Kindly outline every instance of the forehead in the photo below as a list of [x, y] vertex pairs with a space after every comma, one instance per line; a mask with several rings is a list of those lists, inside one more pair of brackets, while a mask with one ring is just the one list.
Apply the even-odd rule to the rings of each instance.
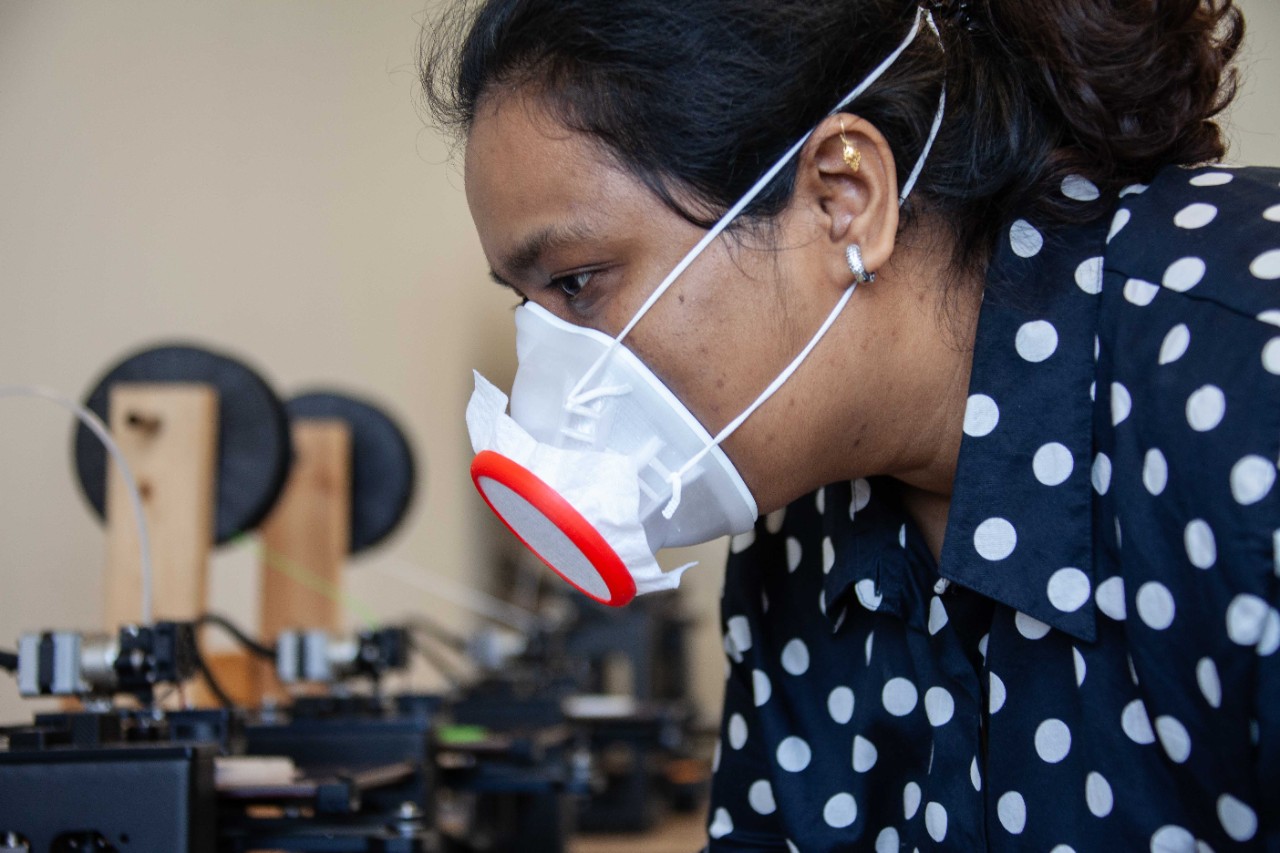
[[535, 97], [514, 93], [502, 93], [484, 97], [478, 107], [465, 149], [464, 182], [468, 203], [487, 254], [493, 259], [504, 243], [530, 231], [576, 223], [596, 225], [609, 220], [622, 203], [633, 204], [639, 195], [648, 195], [642, 185], [618, 166], [592, 138], [563, 126]]

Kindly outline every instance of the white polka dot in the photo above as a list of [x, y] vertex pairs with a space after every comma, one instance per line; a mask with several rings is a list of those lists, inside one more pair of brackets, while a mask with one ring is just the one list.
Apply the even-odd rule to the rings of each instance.
[[900, 547], [906, 549], [906, 525], [904, 524], [900, 526], [898, 534], [898, 542]]
[[976, 791], [980, 792], [982, 788], [982, 782], [981, 775], [976, 756], [971, 762], [970, 771], [970, 780], [972, 785]]
[[870, 664], [874, 642], [874, 631], [869, 633], [864, 647], [865, 659], [866, 663], [869, 667]]
[[817, 490], [815, 494], [815, 505], [818, 513], [821, 515], [825, 513], [825, 487], [824, 487]]
[[1010, 522], [1002, 518], [991, 518], [981, 523], [974, 532], [974, 547], [983, 558], [993, 562], [1005, 559], [1015, 550], [1017, 540], [1016, 531]]
[[1066, 177], [1061, 184], [1061, 192], [1068, 198], [1078, 201], [1087, 202], [1097, 200], [1100, 196], [1100, 192], [1095, 184], [1083, 176], [1074, 174]]
[[1219, 674], [1215, 663], [1211, 658], [1205, 657], [1198, 662], [1196, 668], [1196, 678], [1202, 694], [1212, 708], [1220, 708], [1222, 699], [1222, 689]]
[[1105, 495], [1110, 487], [1112, 467], [1109, 457], [1103, 453], [1098, 453], [1095, 458], [1091, 473], [1091, 481], [1094, 488], [1100, 495]]
[[840, 793], [829, 799], [824, 807], [823, 814], [824, 820], [830, 827], [839, 829], [849, 826], [856, 820], [857, 814], [856, 802], [853, 796], [847, 793]]
[[1218, 212], [1217, 206], [1206, 203], [1193, 203], [1179, 211], [1174, 218], [1175, 225], [1184, 229], [1198, 229], [1212, 222]]
[[1055, 764], [1060, 762], [1066, 757], [1070, 750], [1072, 740], [1069, 728], [1063, 721], [1056, 719], [1047, 719], [1038, 726], [1035, 733], [1034, 740], [1036, 751], [1040, 758], [1047, 763]]
[[1019, 257], [1026, 258], [1033, 257], [1039, 253], [1043, 247], [1044, 240], [1042, 235], [1035, 227], [1025, 220], [1019, 219], [1012, 224], [1010, 231], [1010, 243], [1013, 250]]
[[940, 843], [945, 839], [948, 823], [948, 816], [946, 810], [940, 803], [931, 802], [926, 805], [925, 812], [925, 819], [926, 829], [929, 835], [935, 842]]
[[766, 528], [768, 532], [775, 535], [780, 532], [785, 522], [786, 508], [784, 507], [766, 515]]
[[1122, 729], [1129, 738], [1140, 745], [1150, 744], [1155, 741], [1155, 737], [1146, 708], [1141, 699], [1135, 699], [1126, 705], [1122, 713]]
[[1194, 836], [1187, 830], [1178, 826], [1168, 825], [1157, 830], [1151, 838], [1150, 847], [1151, 853], [1196, 853], [1196, 842]]
[[1078, 687], [1082, 686], [1085, 679], [1087, 671], [1085, 658], [1077, 648], [1073, 647], [1073, 659], [1076, 681]]
[[1159, 495], [1164, 491], [1168, 481], [1168, 467], [1166, 458], [1158, 448], [1153, 448], [1145, 454], [1143, 472], [1143, 485], [1152, 496]]
[[741, 750], [745, 745], [748, 739], [748, 727], [744, 718], [739, 714], [734, 713], [730, 719], [728, 730], [728, 738], [730, 746], [735, 750]]
[[1006, 699], [1006, 689], [1004, 684], [997, 674], [992, 671], [989, 675], [989, 714], [995, 714], [1004, 706]]
[[852, 765], [854, 770], [860, 773], [868, 772], [876, 763], [878, 758], [878, 752], [874, 744], [860, 735], [856, 735], [854, 740], [852, 754]]
[[1261, 312], [1257, 315], [1257, 319], [1262, 322], [1276, 326], [1280, 326], [1280, 309], [1269, 309]]
[[1075, 280], [1078, 286], [1083, 292], [1093, 295], [1101, 292], [1103, 284], [1103, 258], [1099, 256], [1084, 260], [1075, 270]]
[[1255, 836], [1258, 826], [1258, 820], [1255, 811], [1240, 800], [1229, 794], [1224, 794], [1217, 800], [1217, 812], [1221, 823], [1225, 831], [1233, 840], [1244, 843], [1251, 840]]
[[991, 433], [999, 422], [999, 410], [997, 405], [991, 397], [983, 394], [975, 394], [968, 398], [964, 419], [963, 429], [966, 435], [974, 437], [983, 437]]
[[761, 779], [756, 781], [750, 786], [748, 794], [748, 803], [755, 812], [761, 815], [772, 815], [776, 810], [776, 802], [771, 785], [768, 780]]
[[1112, 811], [1114, 804], [1113, 792], [1109, 783], [1099, 772], [1089, 772], [1086, 781], [1086, 802], [1091, 813], [1095, 816], [1101, 818], [1108, 816]]
[[925, 697], [925, 707], [927, 716], [931, 725], [937, 727], [944, 725], [952, 719], [955, 708], [954, 699], [945, 688], [934, 686], [927, 691]]
[[882, 600], [882, 594], [877, 590], [875, 581], [866, 577], [855, 584], [855, 595], [861, 605], [868, 610], [874, 611], [878, 609]]
[[1269, 608], [1266, 602], [1259, 597], [1251, 594], [1239, 594], [1230, 603], [1226, 614], [1228, 636], [1234, 643], [1245, 646], [1254, 646], [1261, 640]]
[[984, 660], [986, 660], [990, 634], [988, 632], [981, 637], [978, 644], [978, 648]]
[[855, 705], [855, 696], [850, 688], [841, 686], [832, 690], [827, 699], [827, 708], [832, 719], [837, 723], [843, 725], [848, 723], [852, 718]]
[[800, 853], [800, 852], [793, 842], [789, 839], [786, 839], [786, 843], [788, 851], [788, 853]]
[[901, 845], [899, 835], [895, 827], [886, 827], [879, 834], [876, 839], [875, 846], [875, 853], [899, 853]]
[[1224, 185], [1232, 181], [1233, 177], [1230, 173], [1222, 172], [1206, 172], [1197, 175], [1190, 180], [1191, 185], [1199, 187], [1210, 187]]
[[732, 553], [737, 554], [744, 552], [754, 543], [756, 535], [754, 528], [732, 537], [730, 541], [730, 549]]
[[1091, 586], [1088, 576], [1077, 568], [1063, 568], [1055, 572], [1049, 579], [1047, 593], [1050, 603], [1057, 609], [1063, 612], [1075, 612], [1088, 600], [1091, 593]]
[[1042, 362], [1049, 358], [1056, 351], [1058, 344], [1058, 335], [1054, 326], [1047, 321], [1039, 320], [1029, 322], [1021, 326], [1016, 334], [1015, 341], [1015, 346], [1018, 353], [1024, 360], [1034, 363]]
[[1131, 218], [1131, 212], [1126, 208], [1120, 208], [1116, 213], [1112, 221], [1106, 240], [1109, 244], [1115, 236], [1127, 225]]
[[1262, 353], [1262, 362], [1265, 370], [1274, 375], [1280, 375], [1280, 336], [1270, 340], [1264, 347]]
[[797, 736], [789, 736], [779, 744], [776, 755], [779, 766], [790, 772], [799, 772], [803, 770], [809, 765], [812, 755], [811, 750], [807, 742]]
[[1146, 625], [1154, 630], [1165, 630], [1172, 624], [1176, 610], [1173, 597], [1167, 587], [1157, 581], [1151, 581], [1142, 585], [1138, 590], [1135, 597], [1135, 604], [1139, 616]]
[[1277, 471], [1276, 465], [1261, 456], [1251, 455], [1239, 460], [1233, 467], [1230, 475], [1231, 491], [1237, 503], [1244, 506], [1252, 505], [1265, 498], [1275, 483]]
[[1120, 576], [1113, 576], [1099, 584], [1095, 596], [1098, 607], [1104, 614], [1116, 621], [1123, 621], [1126, 617], [1126, 609], [1125, 590], [1123, 580]]
[[1280, 222], [1280, 204], [1276, 204], [1264, 211], [1263, 215], [1264, 219], [1274, 222]]
[[1126, 281], [1123, 290], [1123, 294], [1126, 300], [1132, 304], [1141, 307], [1149, 305], [1159, 292], [1159, 287], [1149, 282], [1135, 278], [1131, 278]]
[[1040, 640], [1049, 633], [1050, 627], [1045, 623], [1020, 611], [1015, 615], [1015, 625], [1019, 633], [1024, 637], [1030, 640]]
[[802, 675], [808, 670], [810, 663], [810, 656], [806, 644], [798, 638], [787, 643], [783, 650], [781, 660], [783, 668], [790, 674], [796, 676]]
[[822, 565], [824, 574], [829, 573], [834, 566], [835, 558], [833, 543], [829, 536], [825, 536], [822, 541]]
[[1130, 195], [1142, 194], [1148, 188], [1146, 184], [1136, 183], [1127, 186], [1119, 192], [1119, 197], [1124, 197]]
[[728, 633], [735, 648], [740, 652], [745, 652], [751, 649], [753, 644], [751, 634], [749, 620], [744, 616], [734, 616], [727, 619]]
[[885, 709], [891, 714], [898, 717], [907, 716], [915, 707], [918, 700], [918, 692], [913, 682], [901, 677], [895, 677], [887, 682], [882, 691], [882, 699]]
[[921, 800], [921, 790], [918, 784], [914, 782], [909, 782], [904, 788], [903, 798], [904, 808], [904, 816], [906, 820], [911, 820], [915, 815], [919, 808]]
[[1269, 608], [1263, 631], [1256, 650], [1260, 656], [1270, 656], [1280, 649], [1280, 612], [1273, 608]]
[[1021, 834], [1026, 827], [1026, 804], [1021, 794], [1015, 791], [1010, 791], [1000, 797], [997, 804], [997, 811], [1000, 822], [1005, 829], [1012, 834]]
[[786, 541], [786, 553], [788, 572], [795, 572], [801, 562], [802, 552], [802, 547], [800, 542], [794, 537], [788, 537]]
[[1280, 249], [1273, 249], [1262, 254], [1253, 260], [1249, 268], [1251, 273], [1257, 278], [1264, 280], [1275, 280], [1280, 279]]
[[1062, 444], [1057, 442], [1051, 442], [1040, 447], [1033, 458], [1033, 471], [1037, 480], [1047, 486], [1056, 486], [1066, 481], [1072, 472], [1074, 463], [1070, 450]]
[[871, 487], [869, 482], [865, 479], [857, 479], [852, 484], [852, 496], [849, 513], [851, 519], [868, 505], [871, 497]]
[[1121, 383], [1113, 382], [1111, 388], [1111, 398], [1112, 420], [1113, 426], [1119, 425], [1130, 415], [1132, 408], [1132, 401], [1130, 393]]
[[1163, 340], [1158, 359], [1159, 364], [1163, 365], [1178, 361], [1186, 352], [1190, 342], [1190, 335], [1188, 327], [1184, 324], [1179, 324], [1170, 329]]
[[1159, 716], [1155, 721], [1155, 730], [1162, 746], [1167, 755], [1176, 763], [1185, 763], [1189, 757], [1191, 749], [1191, 742], [1189, 734], [1183, 724], [1171, 716]]
[[1186, 406], [1186, 415], [1189, 425], [1198, 432], [1205, 432], [1213, 429], [1220, 424], [1225, 414], [1226, 403], [1225, 396], [1221, 389], [1213, 385], [1204, 385], [1189, 396]]
[[771, 683], [768, 677], [763, 671], [757, 669], [752, 672], [753, 684], [754, 704], [758, 707], [762, 706], [767, 703], [771, 696]]
[[948, 616], [944, 605], [941, 599], [937, 596], [933, 596], [930, 604], [928, 624], [928, 630], [931, 636], [936, 634], [947, 624]]
[[1180, 292], [1185, 292], [1196, 286], [1202, 280], [1206, 270], [1204, 261], [1196, 257], [1186, 257], [1176, 261], [1168, 267], [1162, 279], [1163, 285], [1172, 290]]
[[713, 820], [708, 828], [708, 832], [711, 838], [716, 839], [722, 838], [733, 832], [733, 823], [729, 814], [724, 808], [719, 808], [715, 811]]
[[1200, 569], [1209, 569], [1215, 564], [1217, 554], [1215, 537], [1212, 530], [1204, 520], [1195, 519], [1186, 526], [1184, 533], [1184, 544], [1190, 563]]

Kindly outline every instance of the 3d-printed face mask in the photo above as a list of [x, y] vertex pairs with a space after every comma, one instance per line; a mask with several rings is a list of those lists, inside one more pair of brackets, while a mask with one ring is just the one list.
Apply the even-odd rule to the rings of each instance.
[[[590, 598], [618, 607], [636, 595], [675, 587], [689, 565], [664, 573], [654, 555], [662, 547], [694, 544], [750, 530], [758, 514], [752, 494], [720, 445], [793, 374], [837, 318], [855, 290], [851, 284], [807, 345], [750, 406], [714, 436], [622, 341], [662, 294], [798, 153], [813, 131], [791, 147], [670, 272], [616, 337], [566, 323], [531, 302], [516, 309], [518, 367], [507, 414], [508, 397], [476, 372], [476, 387], [465, 416], [476, 456], [471, 467], [473, 481], [490, 508], [542, 561]], [[839, 112], [874, 83], [912, 42], [925, 22], [936, 32], [930, 14], [920, 9], [906, 39], [831, 111]], [[918, 177], [940, 126], [945, 106], [944, 89], [926, 145], [900, 194], [904, 201]]]

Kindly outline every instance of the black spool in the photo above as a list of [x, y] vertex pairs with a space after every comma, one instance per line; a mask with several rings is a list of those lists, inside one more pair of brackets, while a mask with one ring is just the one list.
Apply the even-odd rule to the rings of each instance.
[[324, 390], [313, 390], [288, 400], [285, 405], [290, 418], [336, 419], [344, 422], [350, 427], [352, 438], [352, 516], [350, 552], [355, 555], [385, 541], [407, 515], [417, 483], [417, 470], [411, 446], [404, 433], [390, 415], [372, 403], [341, 393]]
[[[116, 383], [202, 383], [213, 387], [218, 395], [218, 440], [216, 466], [215, 542], [220, 545], [258, 526], [280, 496], [292, 459], [288, 417], [282, 402], [258, 373], [234, 358], [195, 346], [174, 344], [137, 351], [109, 370], [88, 394], [84, 404], [109, 424], [109, 393]], [[107, 451], [83, 424], [74, 435], [74, 455], [78, 478], [84, 495], [100, 518], [105, 518]]]

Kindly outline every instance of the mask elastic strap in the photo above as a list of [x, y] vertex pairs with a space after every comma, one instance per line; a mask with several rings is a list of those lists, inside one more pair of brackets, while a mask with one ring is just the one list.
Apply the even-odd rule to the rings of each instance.
[[[806, 133], [763, 174], [757, 181], [715, 224], [671, 271], [645, 301], [622, 330], [576, 384], [568, 396], [568, 405], [576, 404], [578, 395], [652, 306], [693, 262], [769, 184], [800, 150], [813, 134], [812, 129]], [[919, 7], [910, 31], [900, 44], [856, 87], [845, 96], [828, 115], [838, 112], [862, 94], [886, 72], [914, 40], [920, 29], [921, 22], [926, 20], [936, 36], [937, 32], [931, 13]], [[908, 193], [925, 160], [922, 155], [906, 186]], [[931, 144], [941, 117], [941, 109], [929, 140]]]
[[672, 497], [663, 511], [664, 518], [669, 519], [673, 516], [681, 501], [682, 481], [685, 474], [725, 440], [790, 378], [830, 328], [850, 299], [857, 286], [856, 282], [848, 287], [819, 329], [806, 346], [751, 405], [725, 427], [704, 447], [679, 469], [668, 476], [672, 491]]

